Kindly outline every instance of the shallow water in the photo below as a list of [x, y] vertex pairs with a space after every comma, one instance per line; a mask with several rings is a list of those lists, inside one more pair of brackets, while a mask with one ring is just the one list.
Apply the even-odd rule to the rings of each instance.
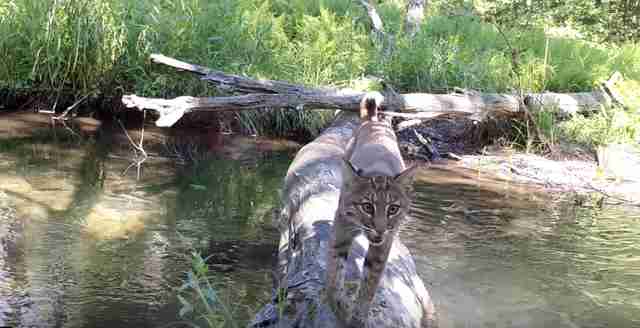
[[[23, 140], [0, 140], [0, 326], [37, 327], [159, 327], [179, 319], [175, 288], [181, 285], [190, 264], [189, 255], [194, 248], [211, 254], [210, 263], [220, 291], [232, 298], [235, 315], [242, 324], [270, 297], [272, 260], [278, 237], [270, 222], [280, 186], [293, 153], [245, 149], [231, 157], [218, 152], [192, 166], [179, 166], [158, 158], [146, 161], [140, 182], [135, 180], [135, 168], [122, 175], [129, 162], [104, 144], [37, 137]], [[421, 275], [435, 302], [442, 327], [640, 327], [640, 210], [573, 195], [548, 195], [541, 191], [482, 176], [472, 171], [445, 166], [426, 168], [418, 178], [412, 219], [404, 225], [401, 237], [413, 252]]]
[[481, 176], [470, 170], [446, 167], [435, 167], [424, 173], [416, 185], [417, 197], [413, 207], [414, 221], [404, 226], [403, 239], [413, 251], [420, 274], [431, 293], [439, 312], [441, 327], [640, 327], [640, 208], [609, 204], [600, 197], [577, 197], [573, 195], [549, 195], [541, 191]]
[[121, 174], [130, 164], [124, 154], [92, 141], [64, 140], [55, 143], [50, 135], [0, 140], [0, 327], [159, 327], [179, 320], [176, 290], [186, 277], [185, 272], [190, 269], [191, 252], [196, 249], [208, 255], [217, 289], [221, 292], [233, 291], [233, 311], [239, 321], [246, 320], [270, 297], [272, 260], [278, 237], [270, 221], [273, 206], [277, 200], [279, 187], [291, 153], [258, 153], [255, 147], [246, 147], [243, 153], [235, 153], [236, 160], [228, 159], [228, 153], [213, 153], [195, 165], [181, 166], [160, 158], [152, 158], [145, 162], [140, 182], [135, 180], [135, 168]]

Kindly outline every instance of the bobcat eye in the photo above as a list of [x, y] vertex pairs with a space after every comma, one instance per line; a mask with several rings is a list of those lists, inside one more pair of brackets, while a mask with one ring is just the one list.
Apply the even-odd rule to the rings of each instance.
[[393, 216], [391, 215], [396, 215], [399, 211], [400, 210], [400, 206], [396, 205], [390, 205], [387, 210], [387, 214]]
[[374, 211], [373, 205], [370, 203], [362, 203], [361, 205], [361, 209], [366, 213], [372, 215], [373, 215]]

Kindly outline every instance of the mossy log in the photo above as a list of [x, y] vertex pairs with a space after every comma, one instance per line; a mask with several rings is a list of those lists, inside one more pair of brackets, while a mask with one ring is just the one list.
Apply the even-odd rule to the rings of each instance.
[[[323, 297], [324, 293], [329, 242], [332, 223], [338, 205], [342, 178], [343, 158], [347, 142], [360, 122], [352, 114], [341, 114], [334, 123], [317, 138], [300, 150], [290, 166], [285, 179], [282, 197], [282, 209], [278, 218], [281, 234], [276, 272], [276, 284], [271, 302], [264, 306], [249, 327], [340, 327], [339, 323]], [[417, 274], [415, 264], [409, 250], [396, 238], [369, 316], [368, 327], [433, 327], [435, 323], [435, 310], [429, 294]], [[355, 240], [346, 268], [345, 281], [362, 281], [362, 266], [367, 245], [366, 238], [362, 237]], [[356, 290], [347, 289], [338, 292], [342, 304], [353, 304]]]
[[[123, 95], [122, 102], [129, 108], [148, 109], [156, 111], [160, 116], [156, 122], [157, 126], [171, 126], [184, 115], [192, 111], [231, 111], [282, 108], [299, 109], [327, 109], [357, 112], [361, 100], [365, 93], [349, 89], [311, 88], [282, 81], [253, 79], [238, 75], [228, 74], [205, 67], [184, 62], [162, 55], [156, 54], [150, 57], [155, 62], [193, 73], [212, 84], [222, 93], [232, 95], [221, 97], [189, 97], [185, 96], [172, 99], [149, 98], [132, 95]], [[490, 115], [510, 115], [522, 113], [524, 103], [532, 109], [551, 106], [563, 113], [598, 110], [602, 105], [611, 105], [611, 97], [602, 91], [560, 94], [545, 93], [524, 95], [489, 93], [462, 90], [457, 92], [446, 94], [436, 94], [420, 93], [398, 94], [391, 91], [383, 93], [385, 100], [383, 107], [387, 114], [419, 119], [427, 119], [446, 114], [451, 114], [469, 117], [476, 120], [481, 120]]]

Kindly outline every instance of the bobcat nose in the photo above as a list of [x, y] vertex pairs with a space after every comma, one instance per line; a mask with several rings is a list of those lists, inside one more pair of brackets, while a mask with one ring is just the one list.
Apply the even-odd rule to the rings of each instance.
[[384, 239], [384, 235], [380, 234], [377, 235], [372, 237], [371, 240], [371, 244], [376, 246], [381, 244], [382, 243]]

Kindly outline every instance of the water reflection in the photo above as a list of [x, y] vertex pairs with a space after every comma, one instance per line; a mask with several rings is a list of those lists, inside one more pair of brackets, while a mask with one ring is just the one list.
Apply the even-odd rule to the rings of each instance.
[[[134, 181], [134, 175], [120, 175], [130, 163], [114, 150], [108, 134], [92, 141], [37, 135], [27, 139], [0, 140], [0, 325], [52, 327], [158, 327], [178, 319], [175, 290], [189, 265], [190, 249], [197, 248], [211, 255], [209, 262], [217, 280], [231, 301], [238, 320], [248, 320], [269, 297], [271, 285], [270, 267], [278, 236], [269, 222], [291, 154], [259, 151], [229, 151], [234, 159], [217, 155], [199, 159], [195, 166], [174, 166], [170, 160], [147, 160], [142, 181]], [[413, 219], [404, 225], [401, 237], [415, 255], [419, 271], [435, 301], [443, 327], [640, 327], [640, 210], [570, 195], [547, 195], [542, 191], [493, 179], [468, 170], [435, 166], [423, 171], [416, 185], [417, 198], [413, 208]]]
[[289, 159], [288, 153], [268, 157], [248, 154], [252, 161], [219, 159], [215, 154], [193, 166], [177, 167], [168, 161], [146, 161], [142, 181], [135, 181], [133, 174], [124, 177], [120, 174], [130, 163], [121, 156], [113, 156], [109, 136], [101, 136], [98, 140], [56, 139], [46, 133], [22, 139], [0, 140], [0, 326], [37, 327], [156, 327], [178, 320], [175, 291], [189, 266], [190, 249], [207, 249], [214, 243], [227, 243], [226, 247], [218, 248], [211, 258], [215, 262], [224, 256], [234, 259], [231, 266], [217, 272], [218, 280], [234, 291], [238, 320], [246, 320], [270, 292], [270, 262], [263, 261], [265, 249], [275, 249], [276, 238], [269, 216]]
[[540, 191], [481, 176], [470, 170], [435, 167], [423, 174], [416, 186], [417, 196], [413, 211], [414, 219], [405, 226], [402, 236], [416, 256], [418, 270], [430, 289], [440, 315], [442, 327], [634, 327], [640, 324], [640, 209], [608, 205], [596, 199], [578, 199], [570, 195], [548, 195]]

